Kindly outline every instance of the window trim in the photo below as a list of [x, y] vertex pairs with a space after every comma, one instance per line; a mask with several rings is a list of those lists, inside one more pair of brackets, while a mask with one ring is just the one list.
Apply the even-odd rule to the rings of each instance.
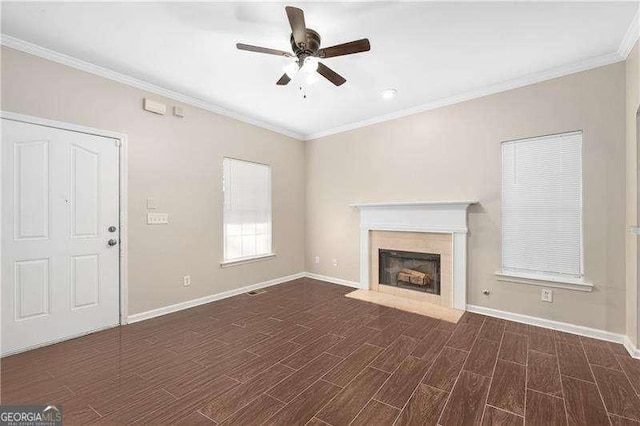
[[246, 264], [251, 263], [260, 262], [258, 261], [268, 260], [276, 257], [276, 253], [272, 252], [271, 253], [253, 256], [244, 257], [231, 260], [225, 262], [224, 260], [220, 262], [220, 267], [224, 268]]
[[[581, 178], [580, 201], [580, 277], [575, 277], [567, 276], [560, 274], [549, 274], [533, 272], [531, 273], [515, 271], [504, 268], [503, 260], [504, 256], [504, 248], [502, 243], [504, 240], [504, 230], [501, 223], [501, 270], [494, 273], [498, 281], [558, 288], [590, 292], [593, 290], [594, 284], [586, 281], [584, 265], [585, 264], [584, 251], [584, 195], [585, 191], [584, 186], [584, 132], [580, 130], [569, 131], [515, 139], [503, 141], [500, 144], [502, 157], [504, 145], [514, 143], [525, 141], [534, 141], [554, 137], [558, 137], [576, 135], [580, 135], [581, 139], [581, 164], [580, 174]], [[501, 221], [502, 223], [502, 211], [504, 196], [504, 186], [501, 189]], [[501, 160], [501, 181], [504, 172]]]
[[[221, 191], [222, 197], [221, 201], [222, 231], [222, 259], [220, 262], [220, 267], [223, 268], [242, 265], [275, 258], [276, 254], [273, 249], [273, 241], [274, 237], [273, 228], [273, 169], [270, 164], [238, 158], [231, 156], [223, 156], [221, 163]], [[271, 238], [271, 245], [269, 253], [265, 253], [252, 256], [248, 256], [232, 259], [225, 259], [226, 236], [225, 217], [225, 207], [224, 203], [225, 199], [224, 182], [224, 162], [226, 159], [261, 165], [269, 168], [269, 218]]]
[[580, 279], [575, 279], [539, 274], [523, 274], [501, 271], [499, 271], [494, 274], [497, 280], [500, 281], [521, 284], [534, 285], [544, 287], [560, 288], [570, 290], [574, 290], [586, 292], [590, 292], [594, 289], [594, 284], [585, 281], [584, 278]]

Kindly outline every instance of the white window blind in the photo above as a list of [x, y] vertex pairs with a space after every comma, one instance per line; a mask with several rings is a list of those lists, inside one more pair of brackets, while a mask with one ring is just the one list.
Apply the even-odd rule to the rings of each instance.
[[272, 249], [271, 196], [271, 166], [229, 158], [223, 158], [223, 170], [224, 212], [223, 216], [224, 228], [224, 261], [230, 261], [270, 254]]
[[569, 133], [507, 142], [502, 143], [502, 254], [503, 272], [563, 279], [583, 279], [582, 238], [582, 132]]

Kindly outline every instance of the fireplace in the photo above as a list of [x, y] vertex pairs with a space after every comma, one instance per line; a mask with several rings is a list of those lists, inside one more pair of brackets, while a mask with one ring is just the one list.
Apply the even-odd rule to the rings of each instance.
[[[406, 202], [374, 203], [362, 203], [354, 204], [360, 211], [360, 267], [361, 287], [365, 292], [380, 293], [374, 297], [378, 299], [387, 295], [402, 299], [402, 304], [395, 299], [387, 301], [393, 306], [411, 306], [417, 309], [421, 309], [426, 306], [438, 305], [458, 311], [464, 311], [466, 307], [467, 261], [467, 208], [476, 201], [410, 201]], [[380, 250], [386, 250], [400, 255], [394, 262], [407, 263], [405, 254], [410, 253], [418, 265], [380, 267], [388, 260], [380, 258]], [[398, 274], [403, 268], [412, 270], [419, 266], [417, 272], [410, 271], [405, 273], [415, 276], [412, 283], [411, 276], [403, 275], [398, 283]], [[419, 264], [426, 260], [436, 261], [439, 255], [439, 266], [429, 265], [430, 269], [421, 269], [427, 266]], [[431, 254], [437, 257], [421, 257], [420, 254]], [[394, 274], [386, 269], [398, 269]], [[423, 277], [431, 271], [434, 276]]]
[[441, 267], [440, 254], [396, 250], [378, 249], [379, 284], [397, 287], [405, 289], [440, 295]]

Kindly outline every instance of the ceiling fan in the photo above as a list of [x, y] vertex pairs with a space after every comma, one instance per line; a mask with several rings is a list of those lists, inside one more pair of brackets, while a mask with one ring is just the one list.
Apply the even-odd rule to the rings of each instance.
[[285, 73], [275, 84], [280, 85], [287, 85], [295, 76], [299, 70], [310, 73], [317, 72], [338, 87], [345, 83], [346, 79], [318, 60], [323, 59], [369, 51], [370, 44], [367, 38], [324, 48], [320, 48], [321, 37], [316, 31], [306, 28], [304, 16], [304, 12], [298, 8], [289, 6], [285, 8], [292, 31], [290, 40], [294, 54], [284, 51], [239, 43], [235, 44], [239, 50], [243, 50], [280, 56], [294, 58], [293, 62], [285, 67]]

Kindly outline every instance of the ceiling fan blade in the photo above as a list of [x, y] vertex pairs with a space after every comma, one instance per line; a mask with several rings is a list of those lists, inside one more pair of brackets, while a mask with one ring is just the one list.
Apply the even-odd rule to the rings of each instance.
[[328, 67], [321, 63], [318, 64], [317, 72], [324, 77], [334, 84], [334, 85], [339, 86], [345, 83], [347, 79], [345, 79], [337, 73]]
[[353, 54], [370, 50], [370, 44], [367, 38], [358, 40], [325, 48], [319, 50], [318, 56], [322, 58], [327, 58]]
[[275, 49], [268, 48], [245, 44], [241, 43], [236, 44], [237, 49], [242, 50], [260, 53], [270, 54], [279, 56], [292, 57], [293, 55], [288, 52]]
[[287, 75], [286, 73], [275, 83], [278, 85], [287, 85], [291, 80]]
[[293, 37], [297, 45], [306, 44], [306, 28], [304, 16], [304, 12], [300, 9], [295, 7], [287, 6], [285, 8], [292, 31]]

